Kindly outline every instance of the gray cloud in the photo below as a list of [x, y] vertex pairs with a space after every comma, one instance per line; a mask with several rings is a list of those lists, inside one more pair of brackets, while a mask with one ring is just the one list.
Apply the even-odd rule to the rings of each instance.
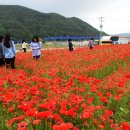
[[29, 7], [43, 12], [54, 12], [62, 14], [67, 16], [76, 15], [78, 14], [79, 15], [82, 13], [87, 14], [91, 12], [94, 12], [99, 10], [100, 11], [102, 6], [102, 10], [105, 7], [110, 0], [98, 0], [100, 1], [96, 0], [1, 0], [0, 3], [1, 4], [10, 4], [21, 5]]

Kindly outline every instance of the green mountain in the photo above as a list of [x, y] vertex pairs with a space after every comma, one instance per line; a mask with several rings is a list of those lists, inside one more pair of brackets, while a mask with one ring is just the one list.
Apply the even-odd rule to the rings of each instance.
[[67, 18], [58, 14], [52, 13], [42, 13], [25, 7], [14, 5], [0, 5], [0, 34], [11, 33], [14, 39], [20, 39], [24, 38], [28, 39], [32, 38], [33, 35], [37, 35], [43, 38], [43, 37], [56, 36], [67, 36], [65, 35], [74, 36], [84, 36], [89, 35], [87, 36], [94, 35], [99, 35], [99, 31], [87, 23], [75, 17], [69, 18]]

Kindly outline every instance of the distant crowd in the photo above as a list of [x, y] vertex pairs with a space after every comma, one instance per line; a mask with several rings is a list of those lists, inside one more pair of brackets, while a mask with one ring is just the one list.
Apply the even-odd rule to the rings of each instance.
[[[7, 67], [5, 68], [10, 68], [15, 69], [15, 62], [16, 52], [16, 48], [14, 43], [12, 39], [11, 40], [11, 35], [9, 34], [5, 34], [5, 36], [0, 35], [0, 66], [6, 65], [5, 66]], [[32, 51], [32, 55], [35, 60], [38, 60], [40, 58], [41, 54], [42, 42], [40, 41], [38, 36], [34, 36], [32, 39], [30, 46]], [[69, 51], [73, 51], [74, 50], [73, 48], [73, 44], [71, 39], [68, 39], [68, 43]], [[22, 46], [23, 52], [26, 52], [27, 47], [28, 43], [25, 42], [25, 40], [22, 41]], [[92, 49], [94, 45], [94, 41], [92, 37], [88, 45], [90, 48], [91, 49]]]

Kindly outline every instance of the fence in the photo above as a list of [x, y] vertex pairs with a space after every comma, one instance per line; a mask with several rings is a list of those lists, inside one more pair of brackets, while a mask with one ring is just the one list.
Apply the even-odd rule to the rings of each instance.
[[81, 41], [79, 40], [90, 40], [92, 38], [96, 39], [94, 40], [99, 40], [100, 38], [100, 36], [51, 36], [53, 37], [44, 38], [45, 41], [65, 41], [69, 39]]

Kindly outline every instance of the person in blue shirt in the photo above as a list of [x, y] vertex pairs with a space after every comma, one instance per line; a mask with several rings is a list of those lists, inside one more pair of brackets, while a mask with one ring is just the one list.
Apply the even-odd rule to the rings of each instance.
[[38, 37], [36, 36], [34, 36], [31, 43], [32, 54], [34, 59], [39, 59], [41, 55], [41, 50], [42, 46], [40, 42]]
[[0, 35], [0, 66], [4, 65], [4, 61], [3, 48], [3, 37], [4, 36]]
[[3, 47], [3, 53], [5, 58], [5, 62], [6, 68], [12, 67], [10, 68], [15, 69], [15, 60], [16, 50], [14, 42], [11, 40], [11, 38], [10, 34], [6, 34], [4, 38]]

